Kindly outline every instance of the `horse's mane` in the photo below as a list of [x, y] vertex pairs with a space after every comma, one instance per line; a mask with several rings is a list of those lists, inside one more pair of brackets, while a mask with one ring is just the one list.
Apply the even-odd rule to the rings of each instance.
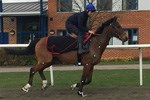
[[97, 34], [101, 34], [103, 32], [104, 28], [105, 27], [109, 25], [113, 22], [115, 22], [113, 21], [117, 19], [117, 17], [112, 17], [114, 18], [111, 18], [107, 20], [98, 28], [97, 29], [95, 33]]

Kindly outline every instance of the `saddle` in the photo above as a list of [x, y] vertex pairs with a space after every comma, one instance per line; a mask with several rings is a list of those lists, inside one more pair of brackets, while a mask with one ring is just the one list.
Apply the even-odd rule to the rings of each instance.
[[[77, 50], [78, 46], [78, 42], [77, 39], [70, 36], [49, 36], [49, 38], [48, 36], [46, 40], [47, 50], [53, 54], [59, 54], [70, 51]], [[86, 35], [84, 39], [84, 46], [87, 47], [87, 43], [91, 36], [90, 35]]]

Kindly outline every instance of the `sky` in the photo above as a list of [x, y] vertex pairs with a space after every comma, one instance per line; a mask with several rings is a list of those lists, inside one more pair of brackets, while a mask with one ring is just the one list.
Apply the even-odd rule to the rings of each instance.
[[[26, 2], [37, 1], [41, 1], [39, 0], [2, 0], [2, 2]], [[46, 0], [42, 0], [44, 1]]]

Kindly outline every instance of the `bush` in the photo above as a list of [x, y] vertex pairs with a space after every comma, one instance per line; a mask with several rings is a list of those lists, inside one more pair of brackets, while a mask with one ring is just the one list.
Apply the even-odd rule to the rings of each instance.
[[25, 56], [11, 55], [6, 54], [4, 50], [5, 49], [0, 49], [0, 66], [12, 65], [17, 66], [15, 65], [20, 66], [32, 65], [36, 64], [36, 62], [35, 55], [32, 55], [28, 56], [30, 55]]

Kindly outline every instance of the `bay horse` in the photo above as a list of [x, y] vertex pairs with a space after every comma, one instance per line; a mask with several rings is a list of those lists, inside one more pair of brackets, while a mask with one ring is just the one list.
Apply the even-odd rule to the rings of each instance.
[[[113, 37], [115, 37], [119, 39], [124, 42], [125, 40], [126, 42], [128, 38], [126, 34], [121, 26], [117, 20], [117, 17], [113, 17], [109, 19], [102, 24], [101, 27], [97, 28], [97, 29], [94, 35], [90, 37], [92, 38], [90, 40], [91, 42], [89, 48], [89, 52], [81, 55], [82, 62], [83, 68], [82, 76], [81, 77], [80, 82], [75, 84], [71, 85], [73, 89], [74, 88], [77, 87], [78, 89], [77, 94], [83, 97], [86, 96], [83, 91], [83, 87], [88, 84], [92, 81], [92, 77], [94, 66], [95, 65], [99, 63], [100, 63], [101, 58], [104, 51], [109, 43], [109, 40]], [[43, 72], [43, 70], [53, 64], [53, 58], [56, 58], [60, 60], [58, 61], [75, 64], [77, 60], [77, 50], [66, 52], [56, 55], [54, 55], [47, 50], [47, 46], [45, 40], [46, 42], [46, 37], [44, 37], [37, 40], [33, 40], [25, 50], [21, 51], [18, 52], [21, 52], [17, 54], [20, 54], [33, 54], [35, 53], [37, 60], [37, 64], [33, 67], [30, 69], [30, 73], [28, 83], [21, 89], [27, 93], [32, 85], [32, 83], [34, 74], [37, 72], [40, 74], [42, 81], [42, 90], [44, 90], [47, 86], [47, 80]], [[15, 54], [19, 51], [15, 51], [11, 50], [11, 52], [13, 51], [13, 54]], [[11, 55], [10, 51], [6, 50], [7, 53]]]

